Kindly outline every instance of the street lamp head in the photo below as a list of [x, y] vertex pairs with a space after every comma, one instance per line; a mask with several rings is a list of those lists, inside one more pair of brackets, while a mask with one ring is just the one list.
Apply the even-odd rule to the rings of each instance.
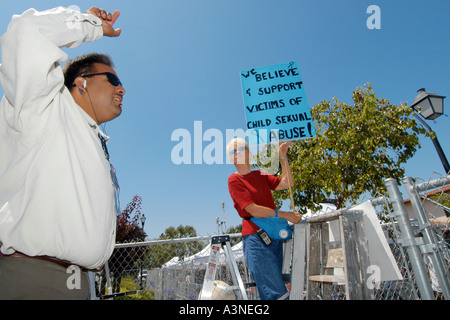
[[439, 96], [434, 93], [426, 92], [424, 88], [418, 89], [418, 95], [411, 106], [415, 111], [422, 115], [425, 119], [430, 120], [436, 119], [443, 114], [443, 101], [446, 96]]
[[144, 227], [146, 219], [145, 215], [142, 215], [140, 219], [142, 224], [142, 227]]

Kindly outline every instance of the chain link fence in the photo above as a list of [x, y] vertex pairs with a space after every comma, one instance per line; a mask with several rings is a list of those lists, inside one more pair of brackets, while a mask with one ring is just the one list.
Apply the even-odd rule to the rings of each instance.
[[[450, 211], [450, 176], [426, 181], [405, 177], [402, 182], [406, 189], [408, 198], [401, 196], [396, 181], [389, 179], [385, 182], [389, 192], [389, 196], [370, 200], [380, 221], [381, 227], [401, 276], [401, 280], [382, 281], [373, 286], [373, 299], [380, 300], [418, 300], [422, 299], [431, 300], [449, 299], [450, 261], [450, 239], [449, 235]], [[326, 294], [331, 300], [346, 300], [346, 287], [343, 283], [331, 285], [331, 294]], [[325, 295], [324, 286], [313, 286], [314, 291], [309, 295], [321, 300]]]
[[[173, 300], [197, 300], [202, 288], [211, 248], [211, 236], [164, 240], [157, 240], [140, 243], [120, 244], [116, 245], [113, 255], [103, 273], [97, 275], [97, 295], [106, 298], [136, 299]], [[220, 251], [216, 275], [216, 288], [213, 294], [213, 299], [224, 300], [233, 300], [237, 298], [233, 290], [226, 290], [233, 283], [229, 268], [226, 262], [223, 250]], [[231, 248], [243, 281], [247, 284], [253, 282], [244, 260], [242, 243], [240, 234], [231, 234]], [[248, 293], [248, 297], [253, 300], [257, 299], [257, 293], [252, 287]]]
[[[401, 280], [383, 281], [373, 288], [373, 299], [381, 300], [449, 299], [448, 294], [450, 255], [449, 245], [450, 187], [450, 176], [433, 180], [411, 182], [411, 178], [405, 178], [403, 182], [408, 190], [409, 198], [381, 197], [370, 200], [375, 210], [393, 257], [401, 273]], [[197, 300], [201, 292], [210, 253], [211, 236], [190, 238], [162, 240], [125, 244], [117, 244], [112, 256], [102, 273], [95, 274], [96, 296], [100, 299], [186, 300]], [[234, 291], [229, 289], [233, 282], [224, 254], [220, 252], [212, 299], [225, 300], [232, 300], [240, 298]], [[249, 301], [259, 299], [258, 293], [245, 262], [240, 234], [230, 235], [232, 251], [245, 287]], [[292, 253], [299, 253], [291, 247], [292, 241], [285, 243], [285, 261], [283, 269], [286, 274], [286, 286], [291, 289], [290, 276], [293, 260], [305, 264], [303, 277], [292, 275], [292, 279], [305, 279], [292, 285], [302, 285], [300, 298], [306, 298], [306, 254], [292, 259]], [[346, 299], [346, 286], [341, 284], [336, 284], [331, 287], [330, 298], [336, 300]], [[314, 294], [320, 298], [323, 291]], [[406, 220], [408, 226], [403, 225]]]

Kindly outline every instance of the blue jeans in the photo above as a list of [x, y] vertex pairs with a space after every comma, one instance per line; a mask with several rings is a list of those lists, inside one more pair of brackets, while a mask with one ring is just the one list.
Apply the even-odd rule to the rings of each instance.
[[261, 300], [276, 300], [288, 292], [283, 280], [282, 273], [283, 251], [283, 243], [279, 241], [273, 240], [271, 246], [266, 246], [257, 234], [251, 234], [243, 237], [243, 245], [245, 260], [252, 277], [256, 284], [258, 291]]

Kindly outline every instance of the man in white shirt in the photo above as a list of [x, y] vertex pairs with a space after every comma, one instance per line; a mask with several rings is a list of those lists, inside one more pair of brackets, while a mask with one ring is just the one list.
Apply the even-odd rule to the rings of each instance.
[[99, 124], [112, 120], [121, 114], [124, 89], [108, 56], [96, 54], [79, 57], [68, 62], [63, 70], [59, 64], [68, 59], [61, 47], [73, 48], [85, 42], [98, 40], [103, 36], [118, 37], [122, 30], [113, 28], [120, 12], [108, 13], [104, 10], [94, 7], [83, 13], [60, 7], [55, 9], [39, 12], [31, 8], [21, 15], [14, 15], [6, 32], [0, 39], [2, 58], [0, 69], [0, 82], [5, 94], [0, 104], [0, 299], [89, 299], [90, 295], [87, 271], [100, 269], [109, 259], [115, 244], [115, 236], [118, 186], [106, 147], [107, 136], [99, 129]]

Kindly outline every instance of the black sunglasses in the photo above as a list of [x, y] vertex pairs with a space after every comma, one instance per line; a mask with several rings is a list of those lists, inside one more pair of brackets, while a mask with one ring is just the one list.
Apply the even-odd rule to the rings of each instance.
[[105, 75], [107, 76], [107, 80], [114, 86], [122, 85], [120, 86], [124, 87], [118, 77], [114, 74], [109, 72], [102, 72], [104, 73], [99, 73], [82, 75], [79, 77], [88, 78], [86, 77], [91, 77], [99, 75]]

